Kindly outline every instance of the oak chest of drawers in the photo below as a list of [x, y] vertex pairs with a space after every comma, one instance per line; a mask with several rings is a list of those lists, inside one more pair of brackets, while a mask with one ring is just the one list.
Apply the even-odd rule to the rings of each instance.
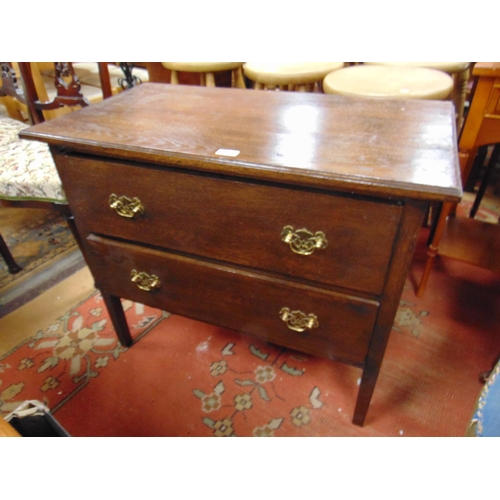
[[457, 201], [461, 195], [452, 104], [445, 102], [354, 99], [328, 95], [144, 84], [101, 103], [22, 131], [21, 137], [44, 141], [50, 145], [95, 283], [101, 291], [120, 341], [127, 346], [133, 343], [120, 304], [121, 297], [253, 335], [279, 345], [345, 362], [363, 369], [353, 422], [363, 425], [411, 259], [416, 238], [429, 201]]

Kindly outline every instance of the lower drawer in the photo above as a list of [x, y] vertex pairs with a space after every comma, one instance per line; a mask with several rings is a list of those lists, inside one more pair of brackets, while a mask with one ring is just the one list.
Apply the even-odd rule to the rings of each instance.
[[356, 365], [363, 365], [378, 310], [378, 302], [326, 291], [303, 285], [273, 278], [257, 273], [242, 271], [221, 265], [91, 235], [86, 240], [89, 263], [98, 288], [104, 292], [213, 324], [251, 334], [273, 343], [307, 353], [322, 356]]

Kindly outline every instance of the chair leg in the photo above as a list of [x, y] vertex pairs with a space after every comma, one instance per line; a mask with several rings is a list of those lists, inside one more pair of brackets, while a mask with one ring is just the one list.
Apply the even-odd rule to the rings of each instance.
[[483, 197], [489, 184], [496, 165], [500, 157], [500, 144], [495, 144], [492, 154], [489, 161], [478, 191], [476, 195], [474, 203], [469, 215], [470, 218], [474, 218], [478, 210]]
[[467, 85], [469, 80], [470, 73], [470, 69], [468, 67], [466, 70], [462, 71], [455, 75], [455, 87], [453, 93], [453, 101], [455, 106], [457, 117], [457, 131], [460, 132], [463, 124], [464, 108], [467, 89]]
[[22, 269], [15, 261], [1, 234], [0, 235], [0, 254], [3, 258], [8, 268], [10, 274], [15, 274], [21, 271]]
[[454, 204], [450, 202], [445, 202], [442, 207], [439, 216], [433, 235], [432, 240], [428, 248], [428, 255], [425, 267], [419, 284], [416, 293], [417, 297], [422, 297], [425, 290], [430, 273], [432, 269], [435, 258], [437, 256], [439, 244], [445, 228], [448, 217], [454, 206]]

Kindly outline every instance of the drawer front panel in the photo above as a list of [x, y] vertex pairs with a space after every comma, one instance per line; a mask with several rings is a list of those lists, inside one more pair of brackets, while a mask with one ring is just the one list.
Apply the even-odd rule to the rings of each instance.
[[[364, 362], [378, 308], [378, 303], [331, 292], [323, 292], [311, 287], [291, 284], [254, 273], [241, 273], [227, 267], [124, 243], [109, 240], [92, 235], [87, 238], [88, 256], [93, 274], [97, 279], [96, 286], [105, 292], [209, 323], [255, 335], [273, 343], [315, 355], [323, 356], [358, 365]], [[291, 330], [295, 325], [288, 317], [300, 310], [307, 318], [302, 331]], [[131, 278], [139, 273], [147, 273], [147, 278], [140, 280]], [[313, 314], [317, 318], [307, 325]]]
[[[399, 205], [325, 193], [252, 183], [186, 172], [133, 166], [117, 163], [63, 156], [56, 158], [64, 185], [76, 220], [85, 226], [85, 230], [200, 256], [375, 294], [381, 293], [402, 209]], [[121, 216], [110, 205], [110, 194], [137, 199], [132, 207], [138, 210], [134, 217]]]

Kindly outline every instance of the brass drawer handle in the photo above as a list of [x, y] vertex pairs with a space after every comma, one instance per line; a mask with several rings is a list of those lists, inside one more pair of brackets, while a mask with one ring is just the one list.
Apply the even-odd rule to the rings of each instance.
[[293, 226], [285, 226], [281, 234], [281, 240], [290, 245], [291, 250], [295, 253], [302, 255], [309, 255], [313, 253], [315, 249], [325, 249], [329, 245], [325, 235], [322, 231], [318, 231], [314, 234], [306, 229], [294, 230]]
[[144, 211], [144, 207], [139, 199], [135, 197], [131, 199], [125, 196], [121, 196], [119, 197], [115, 194], [111, 194], [109, 200], [109, 206], [116, 211], [118, 215], [128, 218], [133, 218], [137, 214], [142, 214]]
[[306, 330], [310, 330], [319, 326], [318, 319], [316, 315], [312, 313], [307, 315], [300, 310], [294, 311], [290, 311], [289, 307], [283, 307], [280, 311], [279, 315], [281, 319], [285, 322], [288, 328], [294, 331], [301, 332]]
[[144, 272], [138, 272], [137, 270], [133, 269], [130, 274], [132, 282], [136, 284], [140, 289], [148, 292], [156, 289], [160, 288], [161, 284], [158, 276], [153, 274], [149, 275], [148, 273]]

